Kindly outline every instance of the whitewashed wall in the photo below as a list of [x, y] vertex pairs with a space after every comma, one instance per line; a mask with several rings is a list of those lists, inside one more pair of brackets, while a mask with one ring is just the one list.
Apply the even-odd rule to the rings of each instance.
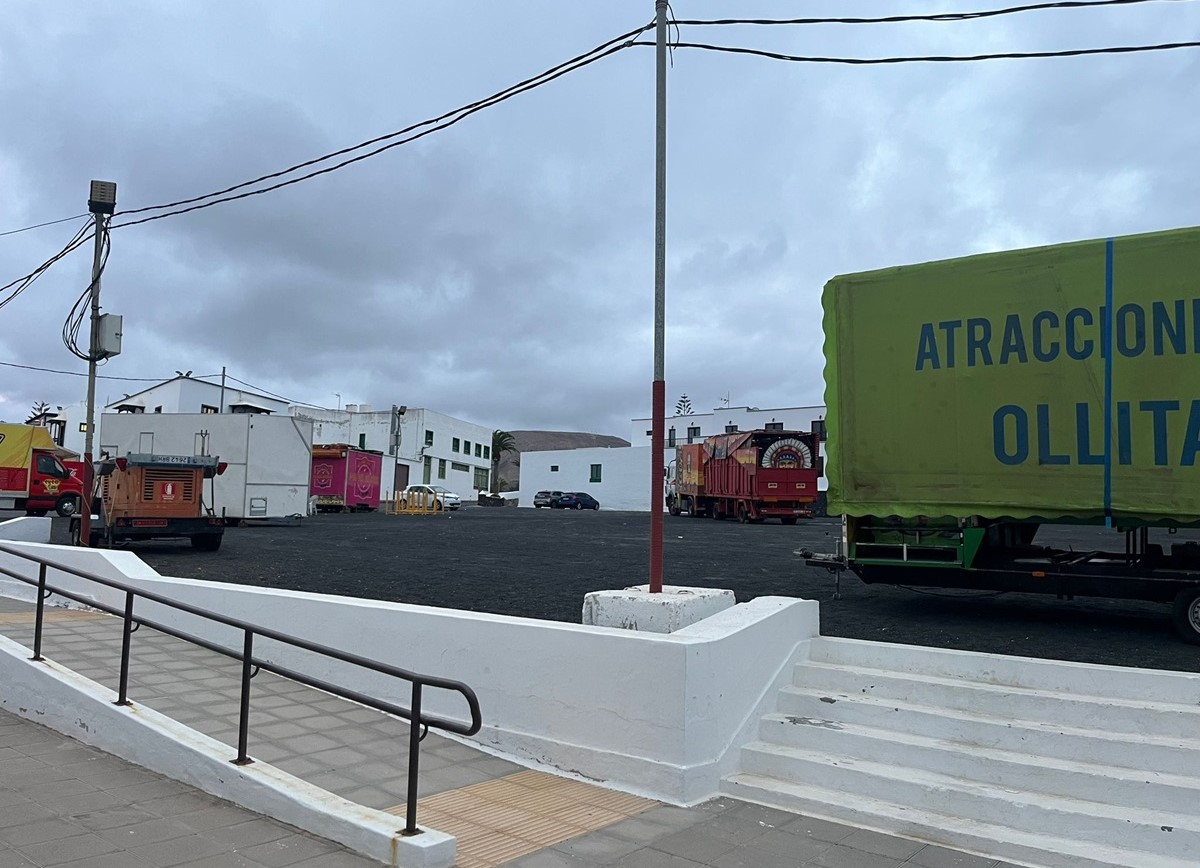
[[[761, 429], [770, 423], [782, 423], [786, 430], [811, 431], [813, 420], [825, 419], [826, 407], [822, 405], [815, 406], [775, 408], [762, 410], [748, 407], [719, 408], [707, 413], [695, 413], [685, 416], [668, 416], [665, 420], [664, 437], [668, 434], [670, 428], [675, 428], [676, 442], [687, 442], [688, 427], [700, 427], [700, 438], [725, 433], [727, 426], [734, 425], [741, 431]], [[652, 420], [648, 418], [631, 419], [630, 442], [635, 445], [650, 445], [651, 439]]]
[[[163, 578], [129, 552], [13, 544], [54, 557], [57, 562], [109, 576], [124, 575], [145, 589], [408, 669], [463, 681], [478, 691], [484, 722], [479, 743], [531, 763], [540, 763], [609, 782], [613, 786], [683, 805], [715, 796], [721, 776], [734, 769], [741, 745], [754, 736], [760, 715], [775, 705], [776, 693], [817, 633], [817, 602], [762, 597], [668, 635], [183, 579]], [[263, 640], [255, 649], [276, 662], [402, 704], [409, 703], [409, 685]], [[164, 622], [240, 649], [241, 633], [154, 605], [137, 604], [135, 615]], [[427, 690], [427, 708], [442, 714], [465, 717], [466, 705], [455, 694]], [[33, 565], [0, 553], [0, 565], [36, 576]], [[92, 586], [88, 593], [115, 606], [123, 604], [123, 594]], [[82, 588], [89, 583], [52, 570], [49, 581]]]
[[[534, 495], [540, 490], [582, 491], [597, 498], [604, 510], [650, 511], [651, 451], [648, 446], [633, 447], [589, 448], [521, 453], [519, 506], [532, 508]], [[590, 483], [591, 464], [601, 464], [601, 483]], [[669, 451], [668, 458], [673, 457], [673, 451]]]

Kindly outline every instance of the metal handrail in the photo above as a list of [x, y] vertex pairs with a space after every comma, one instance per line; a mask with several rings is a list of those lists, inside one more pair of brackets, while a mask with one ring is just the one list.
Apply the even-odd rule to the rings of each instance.
[[[262, 669], [404, 719], [410, 724], [405, 836], [420, 834], [416, 821], [417, 783], [419, 764], [419, 746], [431, 726], [470, 737], [480, 730], [482, 722], [477, 695], [468, 685], [455, 680], [417, 673], [229, 617], [122, 582], [63, 565], [0, 543], [1, 552], [39, 564], [39, 576], [37, 581], [0, 565], [1, 574], [38, 588], [32, 661], [41, 661], [44, 602], [53, 593], [124, 619], [118, 705], [131, 705], [127, 697], [131, 635], [143, 625], [242, 662], [238, 755], [234, 763], [243, 766], [254, 762], [247, 752], [250, 694], [250, 680]], [[253, 656], [253, 642], [256, 635], [410, 682], [412, 686], [410, 708], [405, 708]], [[244, 631], [244, 645], [240, 653], [216, 643], [145, 618], [134, 618], [133, 606], [138, 597]], [[122, 610], [46, 583], [47, 567], [126, 593], [124, 610]], [[421, 712], [423, 686], [459, 692], [467, 702], [471, 718], [469, 723]]]

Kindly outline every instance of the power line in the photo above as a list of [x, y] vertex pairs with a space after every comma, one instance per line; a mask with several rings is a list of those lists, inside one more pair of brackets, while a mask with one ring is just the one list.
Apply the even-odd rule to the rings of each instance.
[[87, 213], [68, 217], [11, 230], [0, 232], [0, 237], [12, 235], [37, 229], [87, 217]]
[[[651, 28], [654, 24], [648, 24], [613, 38], [586, 52], [484, 98], [431, 118], [374, 138], [214, 192], [165, 204], [122, 211], [119, 215], [129, 215], [190, 205], [194, 206], [147, 218], [116, 224], [113, 228], [137, 224], [271, 191], [342, 168], [450, 126], [477, 112], [591, 64], [629, 46], [633, 38]], [[278, 184], [232, 196], [226, 195], [377, 144], [404, 136], [401, 140], [326, 168]], [[415, 135], [407, 135], [423, 127], [432, 127]], [[200, 205], [206, 199], [217, 200]]]
[[[1109, 54], [1124, 54], [1200, 47], [1200, 40], [1152, 45], [1112, 47], [1033, 52], [1018, 52], [955, 56], [917, 56], [866, 58], [808, 56], [791, 55], [763, 50], [703, 43], [675, 43], [675, 48], [690, 48], [727, 53], [749, 55], [790, 62], [859, 65], [872, 65], [929, 62], [972, 62], [1007, 59], [1026, 59], [1068, 57]], [[635, 41], [630, 45], [654, 47], [656, 43], [644, 41]]]
[[808, 18], [778, 19], [726, 19], [704, 20], [672, 20], [672, 24], [690, 26], [721, 25], [807, 25], [830, 24], [871, 24], [917, 22], [952, 22], [972, 20], [1036, 11], [1143, 4], [1149, 2], [1186, 2], [1186, 0], [1063, 0], [1063, 2], [1047, 2], [980, 11], [874, 17]]
[[57, 262], [87, 242], [92, 236], [87, 231], [90, 224], [86, 222], [75, 234], [65, 247], [29, 273], [12, 281], [5, 285], [0, 287], [0, 293], [11, 290], [8, 296], [0, 300], [0, 309], [6, 306], [26, 290], [43, 274]]
[[[6, 362], [0, 362], [0, 366], [32, 371], [80, 377], [87, 377], [88, 373], [56, 369]], [[101, 379], [137, 382], [162, 382], [171, 378], [121, 377], [117, 376], [97, 375]]]
[[238, 379], [226, 373], [226, 378], [246, 387], [255, 390], [262, 395], [274, 398], [289, 403], [297, 403], [291, 399], [269, 391], [260, 387]]

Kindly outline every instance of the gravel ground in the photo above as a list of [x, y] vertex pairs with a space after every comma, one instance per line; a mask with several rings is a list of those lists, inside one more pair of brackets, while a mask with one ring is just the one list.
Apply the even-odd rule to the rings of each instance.
[[[612, 511], [578, 512], [469, 506], [451, 515], [390, 517], [381, 514], [321, 515], [290, 527], [259, 526], [229, 529], [219, 553], [195, 552], [184, 542], [143, 543], [129, 547], [163, 574], [574, 622], [579, 622], [584, 593], [644, 583], [648, 574], [648, 515]], [[665, 582], [734, 590], [740, 602], [764, 595], [797, 596], [821, 601], [821, 632], [826, 635], [1120, 665], [1200, 671], [1200, 648], [1179, 642], [1172, 633], [1166, 605], [1089, 599], [1066, 602], [1036, 595], [975, 596], [968, 591], [938, 591], [938, 596], [897, 588], [864, 585], [851, 574], [843, 575], [841, 600], [834, 600], [834, 580], [827, 571], [805, 567], [794, 551], [802, 546], [830, 552], [841, 531], [837, 520], [818, 519], [792, 528], [773, 523], [754, 525], [665, 516]], [[1079, 529], [1068, 538], [1080, 548], [1094, 548], [1098, 530]], [[66, 522], [55, 519], [56, 541], [65, 540]], [[1115, 535], [1109, 545], [1123, 549], [1122, 539]], [[1056, 543], [1069, 537], [1057, 529]]]

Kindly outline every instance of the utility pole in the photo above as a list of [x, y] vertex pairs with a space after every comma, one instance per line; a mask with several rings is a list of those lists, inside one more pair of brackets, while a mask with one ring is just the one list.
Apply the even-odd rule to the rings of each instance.
[[652, 391], [651, 515], [649, 592], [661, 594], [663, 582], [663, 518], [664, 496], [663, 484], [665, 405], [665, 358], [666, 208], [666, 74], [667, 0], [656, 0], [656, 132], [655, 247], [654, 368]]
[[90, 292], [90, 325], [85, 443], [84, 454], [84, 488], [81, 506], [80, 525], [80, 545], [87, 545], [90, 538], [90, 533], [94, 483], [93, 447], [94, 442], [96, 367], [102, 353], [99, 330], [100, 312], [100, 282], [104, 262], [103, 252], [107, 229], [108, 218], [115, 212], [116, 192], [116, 182], [91, 180], [88, 207], [94, 218], [94, 254]]
[[218, 413], [224, 413], [224, 402], [226, 383], [226, 366], [223, 365], [221, 375], [221, 389], [218, 409]]

